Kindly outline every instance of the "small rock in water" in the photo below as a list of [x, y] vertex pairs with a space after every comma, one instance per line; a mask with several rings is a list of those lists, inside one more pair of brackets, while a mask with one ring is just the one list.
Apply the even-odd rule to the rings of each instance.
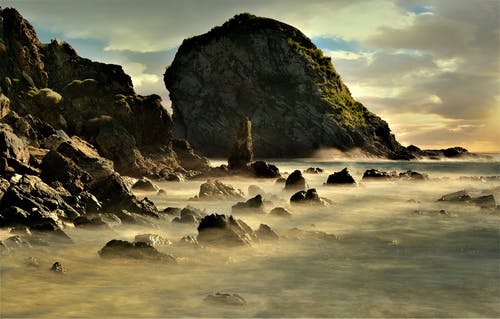
[[410, 180], [424, 180], [428, 179], [428, 175], [424, 174], [410, 170], [409, 170], [405, 172], [401, 172], [399, 175], [399, 178]]
[[157, 247], [163, 245], [171, 245], [172, 243], [167, 239], [159, 235], [153, 234], [140, 234], [135, 236], [135, 242], [140, 242], [148, 244], [154, 247]]
[[258, 230], [255, 233], [258, 239], [265, 241], [272, 240], [277, 240], [280, 238], [279, 237], [268, 225], [264, 224], [260, 224], [260, 226]]
[[67, 271], [60, 263], [56, 261], [52, 266], [50, 270], [57, 273], [63, 274], [67, 272]]
[[375, 169], [370, 169], [365, 171], [362, 178], [363, 180], [370, 179], [389, 179], [393, 177], [391, 175], [384, 171], [382, 171]]
[[455, 192], [444, 195], [439, 199], [437, 200], [440, 201], [444, 201], [459, 202], [468, 201], [472, 198], [471, 197], [465, 190], [462, 190]]
[[310, 204], [321, 205], [325, 206], [326, 205], [325, 201], [320, 198], [315, 188], [312, 189], [310, 189], [306, 192], [307, 191], [300, 191], [296, 193], [291, 196], [290, 201], [293, 204]]
[[247, 304], [246, 300], [240, 295], [235, 293], [234, 294], [228, 293], [223, 293], [217, 292], [217, 293], [209, 295], [204, 299], [204, 301], [210, 303], [218, 305], [239, 306], [243, 306]]
[[282, 207], [275, 207], [270, 211], [270, 215], [280, 217], [291, 217], [292, 215], [289, 211]]
[[146, 260], [158, 261], [170, 263], [177, 263], [174, 257], [170, 255], [162, 253], [157, 250], [152, 246], [146, 243], [140, 242], [131, 243], [127, 241], [119, 240], [111, 240], [98, 252], [101, 257], [106, 258], [126, 258]]
[[256, 161], [251, 164], [251, 168], [252, 168], [256, 177], [265, 178], [273, 178], [280, 177], [279, 169], [274, 165], [272, 164], [267, 163], [263, 161]]
[[474, 198], [472, 198], [471, 201], [474, 204], [482, 208], [496, 209], [496, 204], [494, 196], [491, 194], [488, 195], [481, 196]]
[[307, 189], [307, 185], [305, 180], [302, 174], [299, 170], [296, 170], [290, 174], [286, 180], [285, 185], [285, 189], [288, 190], [303, 190]]
[[304, 169], [304, 173], [313, 174], [319, 174], [324, 172], [324, 170], [318, 167], [314, 168], [315, 167], [310, 167], [305, 170]]
[[349, 173], [347, 168], [344, 168], [344, 169], [340, 171], [330, 175], [329, 176], [327, 180], [326, 184], [355, 184], [355, 180], [353, 178]]
[[263, 209], [264, 206], [261, 194], [256, 196], [250, 199], [245, 202], [239, 202], [236, 204], [232, 206], [232, 213], [257, 212], [255, 213], [265, 213]]

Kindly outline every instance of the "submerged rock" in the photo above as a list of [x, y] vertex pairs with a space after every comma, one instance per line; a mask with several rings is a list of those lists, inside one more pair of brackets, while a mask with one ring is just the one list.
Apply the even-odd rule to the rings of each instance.
[[262, 198], [263, 197], [259, 194], [245, 202], [239, 202], [236, 204], [232, 206], [232, 214], [249, 212], [258, 213], [265, 213], [264, 210], [264, 204]]
[[381, 171], [377, 169], [370, 169], [365, 171], [362, 178], [363, 180], [372, 179], [389, 179], [393, 177], [393, 176], [384, 171]]
[[135, 239], [134, 239], [136, 243], [139, 242], [145, 243], [153, 247], [158, 247], [164, 245], [171, 245], [172, 243], [167, 239], [159, 235], [153, 234], [140, 234], [135, 236]]
[[471, 202], [476, 205], [482, 208], [494, 209], [497, 207], [495, 199], [493, 195], [491, 194], [487, 195], [485, 195], [474, 198], [471, 199]]
[[320, 198], [315, 188], [305, 191], [300, 191], [296, 193], [291, 196], [290, 201], [293, 204], [307, 204], [322, 205], [326, 205], [324, 201]]
[[324, 172], [324, 170], [318, 167], [314, 168], [316, 167], [310, 167], [305, 170], [304, 169], [304, 173], [313, 174], [319, 174]]
[[255, 234], [259, 240], [266, 241], [278, 240], [280, 238], [279, 237], [268, 225], [264, 224], [260, 224], [260, 225]]
[[236, 189], [229, 185], [227, 185], [217, 180], [213, 181], [209, 180], [200, 186], [199, 197], [200, 200], [240, 200], [244, 199], [243, 195], [241, 191]]
[[399, 174], [399, 178], [403, 179], [412, 180], [424, 180], [428, 179], [428, 175], [424, 174], [410, 170], [409, 170], [405, 172], [402, 172]]
[[237, 220], [230, 216], [216, 214], [212, 214], [204, 217], [197, 228], [199, 233], [197, 239], [200, 244], [215, 246], [228, 246], [232, 247], [237, 246], [251, 246], [255, 237], [253, 230], [241, 220]]
[[291, 217], [292, 215], [288, 210], [282, 207], [276, 207], [272, 209], [269, 214], [272, 216], [281, 217]]
[[344, 169], [340, 171], [330, 175], [329, 176], [327, 180], [326, 184], [354, 184], [356, 183], [352, 176], [349, 173], [348, 169], [344, 167]]
[[305, 180], [302, 174], [299, 170], [295, 170], [290, 174], [286, 180], [285, 185], [285, 190], [299, 190], [297, 189], [303, 190], [307, 189], [307, 185]]
[[461, 190], [456, 192], [455, 192], [444, 195], [439, 198], [438, 201], [444, 201], [459, 202], [468, 201], [472, 198], [471, 197], [465, 190]]
[[209, 295], [204, 299], [205, 302], [210, 303], [216, 305], [239, 306], [243, 306], [246, 305], [246, 301], [243, 297], [238, 294], [224, 293], [217, 292], [217, 293]]
[[157, 250], [152, 246], [147, 243], [141, 242], [129, 243], [131, 242], [120, 240], [111, 240], [98, 252], [101, 257], [106, 258], [125, 258], [145, 260], [156, 261], [171, 263], [176, 263], [175, 258], [171, 255], [166, 254], [162, 253]]

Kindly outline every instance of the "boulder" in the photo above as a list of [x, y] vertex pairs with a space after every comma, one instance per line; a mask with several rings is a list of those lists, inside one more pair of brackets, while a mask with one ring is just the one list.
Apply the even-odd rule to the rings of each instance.
[[142, 178], [135, 183], [133, 184], [132, 189], [138, 191], [153, 192], [157, 192], [159, 191], [159, 187], [153, 183], [150, 179], [146, 178]]
[[264, 224], [260, 224], [260, 225], [255, 234], [259, 240], [264, 241], [270, 241], [277, 240], [280, 238], [279, 237], [268, 225]]
[[204, 300], [206, 302], [214, 305], [231, 306], [243, 306], [247, 304], [246, 300], [240, 295], [235, 293], [224, 293], [216, 292], [218, 293], [208, 295]]
[[456, 192], [455, 192], [444, 195], [439, 198], [438, 201], [444, 201], [459, 202], [468, 201], [472, 198], [471, 197], [465, 190], [461, 190]]
[[265, 213], [264, 208], [264, 202], [263, 204], [262, 196], [260, 194], [244, 202], [239, 202], [236, 204], [232, 206], [232, 214], [249, 212], [256, 213]]
[[241, 169], [246, 167], [253, 159], [253, 152], [252, 137], [251, 122], [248, 118], [244, 118], [246, 119], [241, 120], [237, 129], [233, 144], [233, 147], [228, 160], [228, 165], [229, 169]]
[[227, 246], [231, 247], [240, 246], [252, 246], [255, 235], [251, 228], [242, 221], [234, 219], [232, 216], [221, 215], [217, 214], [212, 214], [204, 217], [201, 221], [198, 227], [198, 235], [197, 239], [200, 244], [211, 246]]
[[199, 197], [200, 200], [240, 200], [244, 199], [243, 195], [241, 191], [236, 189], [229, 185], [227, 185], [217, 180], [211, 181], [213, 180], [209, 180], [200, 186]]
[[375, 169], [370, 169], [365, 171], [362, 178], [363, 180], [372, 179], [389, 179], [393, 177], [394, 176], [392, 176], [386, 172]]
[[296, 193], [291, 196], [290, 201], [293, 204], [308, 204], [321, 205], [325, 205], [325, 204], [322, 199], [321, 199], [317, 193], [316, 189], [313, 188], [306, 191], [300, 191]]
[[313, 174], [319, 174], [324, 172], [324, 170], [318, 167], [314, 168], [316, 167], [310, 167], [305, 170], [304, 169], [304, 173]]
[[105, 178], [94, 182], [89, 187], [90, 192], [95, 195], [98, 200], [102, 203], [102, 207], [104, 211], [116, 213], [125, 210], [131, 213], [153, 217], [159, 217], [157, 208], [149, 199], [145, 198], [143, 200], [139, 200], [132, 194], [119, 174], [115, 173]]
[[303, 190], [307, 189], [307, 185], [305, 180], [302, 174], [299, 170], [295, 170], [290, 174], [286, 180], [285, 185], [285, 190]]
[[187, 206], [180, 211], [180, 216], [173, 219], [172, 222], [187, 224], [198, 224], [202, 218], [206, 215], [202, 210], [195, 208], [191, 206]]
[[291, 217], [292, 215], [288, 210], [282, 207], [275, 207], [270, 211], [270, 215], [272, 216], [281, 217]]
[[57, 150], [60, 154], [70, 159], [80, 168], [91, 176], [95, 180], [101, 180], [113, 175], [114, 171], [113, 162], [100, 156], [97, 150], [90, 144], [77, 136], [73, 136], [71, 139], [60, 144]]
[[326, 184], [354, 184], [356, 183], [352, 176], [349, 173], [348, 169], [344, 167], [344, 169], [340, 171], [330, 175], [329, 176], [327, 180]]
[[87, 184], [91, 182], [92, 177], [75, 164], [72, 160], [53, 150], [51, 150], [44, 157], [41, 164], [41, 177], [46, 183], [60, 182], [64, 188], [73, 194], [77, 194], [83, 191]]
[[279, 170], [275, 165], [267, 163], [268, 162], [262, 161], [256, 161], [251, 164], [251, 167], [255, 176], [261, 178], [276, 178], [281, 176]]
[[119, 240], [114, 239], [108, 242], [98, 253], [103, 258], [123, 258], [144, 260], [153, 261], [163, 262], [168, 263], [176, 263], [176, 259], [171, 255], [162, 253], [157, 250], [152, 246], [146, 243], [142, 242], [138, 242], [132, 243], [127, 241]]
[[165, 245], [171, 245], [172, 243], [167, 239], [159, 235], [153, 234], [140, 234], [135, 236], [135, 242], [140, 242], [145, 243], [153, 247], [157, 247]]

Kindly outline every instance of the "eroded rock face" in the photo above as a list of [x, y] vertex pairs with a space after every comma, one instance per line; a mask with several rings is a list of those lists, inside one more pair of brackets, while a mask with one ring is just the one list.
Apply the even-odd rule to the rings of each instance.
[[358, 147], [369, 153], [392, 158], [409, 158], [408, 152], [394, 138], [386, 122], [367, 110], [362, 104], [354, 100], [330, 61], [306, 36], [293, 27], [274, 20], [256, 17], [248, 14], [241, 14], [207, 33], [185, 40], [180, 47], [172, 64], [166, 71], [164, 79], [172, 101], [175, 135], [189, 140], [194, 147], [208, 156], [223, 157], [230, 153], [235, 129], [241, 118], [248, 117], [252, 122], [252, 131], [254, 154], [259, 157], [308, 156], [320, 147], [333, 147], [343, 150]]
[[215, 246], [227, 246], [231, 247], [238, 246], [251, 246], [255, 237], [253, 230], [241, 220], [237, 220], [230, 216], [216, 214], [212, 214], [204, 217], [201, 221], [198, 227], [198, 231], [199, 233], [197, 239], [200, 244]]

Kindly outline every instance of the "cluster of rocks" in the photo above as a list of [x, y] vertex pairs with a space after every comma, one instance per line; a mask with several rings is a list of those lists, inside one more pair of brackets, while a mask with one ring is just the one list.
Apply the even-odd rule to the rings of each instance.
[[455, 192], [444, 195], [439, 198], [438, 201], [446, 202], [461, 203], [465, 203], [472, 204], [484, 209], [496, 209], [497, 205], [493, 194], [489, 194], [473, 197], [465, 190], [460, 190]]

